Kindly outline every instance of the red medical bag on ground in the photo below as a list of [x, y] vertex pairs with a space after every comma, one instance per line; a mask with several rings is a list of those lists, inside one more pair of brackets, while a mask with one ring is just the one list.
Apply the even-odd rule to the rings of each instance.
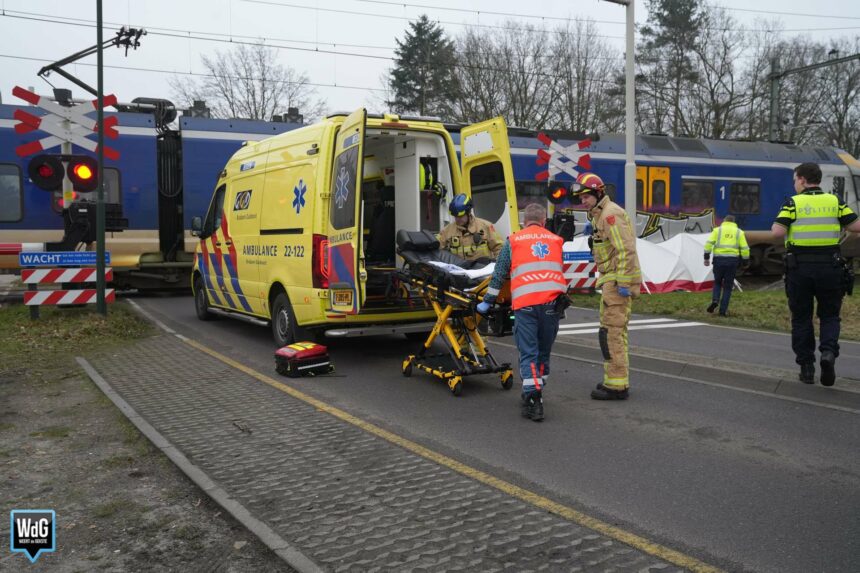
[[335, 369], [331, 364], [326, 346], [312, 342], [298, 342], [278, 349], [275, 353], [276, 370], [279, 374], [291, 377], [296, 377], [329, 373]]

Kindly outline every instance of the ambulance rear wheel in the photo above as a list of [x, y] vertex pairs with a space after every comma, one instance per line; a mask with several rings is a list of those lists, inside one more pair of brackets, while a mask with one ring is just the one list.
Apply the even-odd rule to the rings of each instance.
[[296, 342], [295, 331], [295, 318], [288, 298], [285, 293], [279, 293], [275, 299], [272, 306], [272, 315], [271, 322], [274, 341], [279, 348]]
[[211, 320], [214, 316], [209, 310], [209, 304], [205, 289], [204, 281], [199, 277], [197, 277], [194, 284], [195, 300], [195, 309], [198, 319], [205, 321]]

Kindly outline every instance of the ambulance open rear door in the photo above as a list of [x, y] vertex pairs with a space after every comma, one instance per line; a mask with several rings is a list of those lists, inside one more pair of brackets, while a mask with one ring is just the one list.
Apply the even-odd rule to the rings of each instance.
[[510, 154], [510, 148], [506, 125], [502, 117], [497, 117], [487, 121], [471, 125], [461, 129], [461, 157], [463, 190], [472, 197], [475, 215], [492, 223], [503, 239], [519, 228], [515, 184]]
[[331, 311], [346, 314], [358, 314], [364, 298], [364, 284], [367, 276], [361, 251], [362, 245], [361, 198], [357, 196], [361, 190], [363, 154], [366, 119], [366, 110], [362, 108], [349, 115], [342, 124], [336, 138], [329, 201], [330, 205], [329, 260], [329, 307]]

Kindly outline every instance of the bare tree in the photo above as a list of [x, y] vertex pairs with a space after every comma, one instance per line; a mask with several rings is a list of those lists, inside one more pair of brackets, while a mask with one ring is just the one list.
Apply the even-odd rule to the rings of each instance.
[[[824, 68], [819, 75], [822, 105], [820, 109], [821, 114], [817, 121], [822, 122], [819, 132], [825, 137], [817, 139], [822, 143], [835, 145], [848, 151], [856, 157], [860, 155], [860, 61], [855, 60]], [[831, 44], [831, 51], [835, 50], [839, 56], [860, 52], [860, 37], [853, 40], [838, 40]], [[816, 122], [814, 117], [810, 123]]]
[[745, 33], [738, 28], [738, 22], [722, 8], [709, 6], [705, 10], [703, 32], [694, 48], [697, 81], [692, 84], [687, 103], [680, 114], [679, 125], [683, 126], [683, 133], [712, 138], [723, 138], [737, 133], [742, 118], [741, 111], [747, 104], [748, 97], [741, 80], [741, 73], [737, 61], [745, 47]]
[[500, 53], [496, 50], [490, 35], [475, 28], [467, 28], [456, 41], [456, 62], [455, 71], [460, 87], [459, 96], [455, 105], [454, 119], [461, 122], [472, 123], [500, 115], [506, 115], [504, 96], [500, 87], [507, 72]]
[[559, 94], [555, 103], [556, 113], [554, 127], [584, 132], [615, 131], [623, 126], [624, 92], [616, 88], [614, 81], [622, 65], [621, 54], [600, 39], [595, 23], [590, 20], [576, 20], [572, 23], [555, 31], [551, 54], [553, 65], [558, 77]]
[[326, 106], [325, 102], [319, 99], [306, 74], [281, 64], [277, 60], [278, 51], [262, 44], [250, 45], [239, 44], [228, 52], [217, 52], [212, 56], [202, 56], [201, 60], [208, 73], [200, 81], [190, 81], [184, 76], [173, 76], [169, 81], [175, 97], [182, 105], [190, 105], [195, 100], [206, 100], [215, 117], [269, 120], [275, 115], [285, 113], [291, 107], [298, 108], [306, 120], [312, 120], [322, 115]]

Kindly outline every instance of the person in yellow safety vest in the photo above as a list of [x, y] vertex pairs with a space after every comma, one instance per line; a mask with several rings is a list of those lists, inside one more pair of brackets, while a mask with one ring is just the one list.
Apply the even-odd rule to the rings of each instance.
[[601, 288], [599, 341], [604, 360], [604, 379], [591, 394], [591, 398], [599, 400], [625, 400], [629, 395], [628, 338], [628, 325], [632, 304], [631, 299], [640, 295], [641, 273], [636, 248], [636, 233], [625, 211], [605, 194], [605, 185], [600, 177], [592, 173], [581, 173], [571, 188], [572, 195], [580, 197], [582, 202], [588, 209], [589, 222], [585, 229], [585, 234], [591, 234], [593, 255], [600, 275], [596, 285]]
[[705, 244], [704, 262], [705, 266], [709, 266], [712, 251], [714, 256], [713, 267], [714, 280], [711, 303], [707, 308], [707, 313], [713, 313], [719, 304], [719, 316], [727, 316], [727, 311], [733, 288], [735, 276], [738, 266], [742, 262], [744, 270], [749, 267], [750, 250], [744, 233], [738, 226], [733, 215], [727, 215], [720, 226], [713, 229], [709, 238]]
[[800, 369], [799, 378], [802, 383], [815, 384], [815, 337], [813, 323], [813, 303], [817, 299], [817, 315], [820, 321], [820, 347], [821, 385], [832, 386], [835, 382], [835, 361], [839, 354], [840, 315], [842, 298], [853, 286], [853, 272], [841, 256], [839, 242], [842, 229], [860, 233], [860, 218], [835, 195], [821, 191], [822, 170], [816, 163], [803, 163], [794, 169], [795, 196], [785, 201], [772, 226], [772, 232], [776, 238], [785, 238], [786, 254], [784, 260], [786, 293], [791, 314], [792, 346]]
[[544, 417], [543, 394], [550, 372], [550, 353], [559, 329], [559, 321], [569, 303], [566, 281], [563, 274], [563, 239], [545, 228], [546, 209], [537, 203], [526, 206], [524, 217], [524, 228], [511, 234], [500, 251], [485, 298], [476, 308], [479, 313], [486, 314], [498, 295], [507, 276], [511, 277], [511, 294], [514, 313], [514, 338], [519, 354], [519, 372], [523, 382], [521, 398], [521, 415], [539, 423]]
[[496, 259], [502, 248], [503, 242], [500, 236], [491, 223], [472, 214], [473, 207], [472, 200], [464, 194], [459, 194], [453, 198], [449, 206], [449, 213], [454, 217], [454, 221], [445, 226], [438, 236], [442, 248], [467, 260], [474, 260], [480, 258]]

